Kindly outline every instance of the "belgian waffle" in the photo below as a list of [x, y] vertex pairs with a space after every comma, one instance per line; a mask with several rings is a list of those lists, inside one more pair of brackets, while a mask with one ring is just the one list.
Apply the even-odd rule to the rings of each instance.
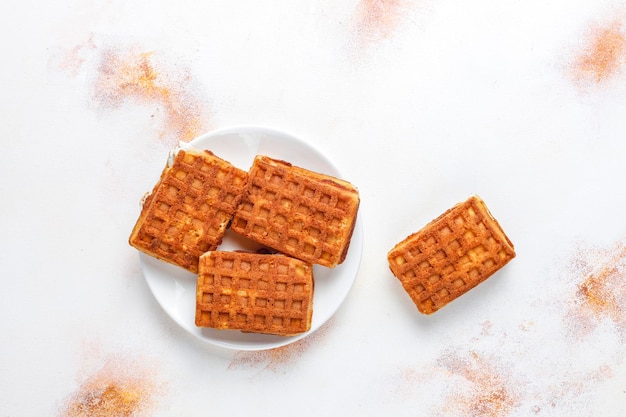
[[157, 258], [197, 273], [199, 256], [207, 251], [216, 249], [221, 242], [226, 229], [241, 199], [242, 193], [247, 180], [247, 172], [240, 170], [211, 152], [188, 149], [180, 149], [175, 155], [172, 163], [166, 166], [152, 192], [145, 200], [138, 220], [135, 225], [128, 242], [137, 249]]
[[430, 314], [436, 311], [484, 281], [515, 257], [514, 247], [484, 203], [478, 196], [472, 196], [466, 201], [456, 205], [431, 222], [418, 232], [411, 235], [396, 245], [388, 254], [388, 260], [391, 271], [400, 281], [420, 312]]
[[329, 267], [333, 267], [344, 262], [355, 225], [360, 199], [357, 189], [349, 182], [294, 166], [287, 162], [273, 159], [259, 154], [255, 159], [249, 173], [249, 180], [241, 203], [234, 216], [231, 228], [237, 233], [254, 240], [285, 254], [313, 263]]
[[241, 252], [210, 251], [200, 257], [196, 297], [196, 313], [195, 322], [197, 326], [285, 336], [294, 335], [308, 331], [311, 326], [314, 282], [312, 264], [280, 254], [264, 254]]

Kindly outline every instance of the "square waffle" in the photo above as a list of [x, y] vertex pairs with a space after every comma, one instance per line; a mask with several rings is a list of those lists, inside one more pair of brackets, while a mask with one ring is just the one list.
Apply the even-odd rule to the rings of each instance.
[[329, 267], [333, 267], [344, 262], [355, 225], [360, 199], [357, 189], [349, 182], [294, 166], [287, 162], [274, 159], [258, 154], [249, 172], [249, 180], [241, 203], [234, 216], [231, 228], [237, 233], [254, 240], [285, 254], [313, 263]]
[[478, 196], [472, 196], [466, 201], [456, 205], [431, 222], [418, 232], [411, 235], [396, 245], [388, 254], [389, 266], [392, 272], [400, 281], [420, 312], [430, 314], [436, 311], [484, 281], [515, 257], [514, 247], [484, 203]]
[[264, 254], [241, 252], [211, 251], [201, 256], [199, 266], [196, 297], [196, 315], [195, 322], [197, 326], [221, 329], [231, 329], [249, 332], [289, 336], [308, 331], [311, 326], [314, 282], [312, 264], [280, 254]]
[[157, 258], [197, 273], [199, 256], [207, 251], [216, 249], [221, 242], [226, 229], [240, 201], [247, 179], [247, 172], [240, 170], [211, 152], [188, 149], [180, 149], [175, 155], [172, 163], [167, 165], [163, 171], [159, 181], [144, 202], [139, 218], [134, 227], [128, 242], [137, 249]]

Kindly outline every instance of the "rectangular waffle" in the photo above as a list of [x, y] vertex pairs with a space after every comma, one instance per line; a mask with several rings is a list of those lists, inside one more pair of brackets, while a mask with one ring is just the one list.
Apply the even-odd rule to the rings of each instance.
[[239, 169], [208, 151], [201, 151], [190, 149], [180, 149], [175, 155], [172, 163], [167, 165], [150, 195], [145, 199], [141, 212], [129, 239], [129, 243], [137, 249], [157, 258], [197, 273], [199, 256], [207, 251], [215, 249], [221, 242], [226, 229], [240, 201], [247, 179], [247, 172]]
[[360, 199], [357, 189], [349, 182], [294, 166], [287, 162], [274, 159], [258, 154], [249, 172], [249, 180], [240, 206], [236, 212], [231, 227], [233, 231], [283, 253], [313, 263], [333, 267], [344, 262], [355, 225]]
[[196, 297], [196, 315], [195, 322], [197, 326], [285, 336], [294, 335], [308, 331], [311, 326], [314, 282], [312, 264], [280, 254], [264, 254], [240, 252], [212, 251], [201, 256], [199, 266]]
[[400, 281], [420, 312], [428, 314], [436, 311], [484, 281], [515, 257], [514, 247], [484, 203], [478, 196], [472, 196], [466, 201], [456, 205], [431, 222], [418, 232], [411, 235], [396, 245], [388, 254], [388, 260], [391, 271]]

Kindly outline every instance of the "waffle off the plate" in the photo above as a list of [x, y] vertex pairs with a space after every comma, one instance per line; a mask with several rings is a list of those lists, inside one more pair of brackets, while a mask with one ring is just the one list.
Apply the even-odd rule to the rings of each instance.
[[388, 254], [388, 261], [391, 271], [400, 281], [420, 312], [427, 314], [431, 314], [467, 292], [488, 278], [516, 256], [513, 245], [496, 220], [490, 213], [482, 199], [476, 195], [456, 205], [431, 222], [418, 232], [411, 235], [396, 245]]
[[248, 177], [247, 172], [241, 170], [207, 150], [179, 149], [174, 156], [173, 162], [165, 167], [158, 182], [151, 193], [145, 200], [139, 217], [129, 239], [129, 243], [140, 251], [164, 261], [197, 273], [199, 257], [207, 251], [216, 249], [222, 240], [226, 229], [239, 203]]
[[313, 269], [312, 264], [280, 254], [271, 255], [245, 252], [210, 251], [200, 257], [196, 296], [196, 311], [195, 322], [197, 326], [285, 336], [296, 335], [310, 330], [313, 310], [313, 292], [314, 288]]
[[249, 172], [249, 178], [241, 203], [234, 216], [231, 227], [233, 231], [285, 254], [309, 262], [333, 268], [345, 260], [355, 225], [360, 199], [358, 191], [353, 185], [346, 181], [298, 167], [284, 161], [278, 160], [262, 155], [257, 155]]

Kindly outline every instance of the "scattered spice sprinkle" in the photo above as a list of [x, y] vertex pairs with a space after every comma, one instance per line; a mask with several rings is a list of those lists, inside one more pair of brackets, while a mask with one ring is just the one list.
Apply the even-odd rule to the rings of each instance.
[[482, 337], [486, 337], [494, 335], [492, 333], [493, 323], [489, 320], [485, 320], [481, 325], [481, 330], [480, 334], [477, 335], [472, 338], [472, 341], [475, 342], [479, 341]]
[[159, 67], [156, 61], [154, 52], [139, 52], [135, 50], [123, 51], [108, 49], [101, 54], [101, 60], [94, 86], [93, 98], [101, 108], [117, 108], [126, 101], [134, 102], [143, 105], [158, 106], [154, 111], [162, 112], [163, 122], [162, 138], [169, 139], [175, 142], [179, 140], [189, 141], [205, 130], [208, 117], [208, 109], [206, 105], [194, 92], [193, 78], [187, 73], [179, 71], [165, 70]]
[[471, 352], [466, 356], [455, 353], [444, 354], [438, 361], [438, 365], [451, 376], [459, 377], [463, 379], [455, 387], [444, 402], [444, 413], [452, 415], [461, 415], [475, 417], [496, 417], [506, 416], [518, 406], [517, 394], [513, 390], [509, 381], [509, 377], [505, 371], [495, 366], [494, 362], [475, 352]]
[[588, 81], [599, 84], [608, 80], [623, 70], [623, 67], [626, 62], [626, 36], [624, 32], [622, 23], [617, 19], [605, 25], [592, 28], [586, 40], [586, 47], [575, 59], [573, 65], [573, 74], [575, 79], [581, 81]]
[[53, 57], [58, 67], [73, 76], [77, 76], [81, 68], [88, 59], [92, 51], [95, 50], [96, 46], [92, 34], [87, 41], [78, 44], [63, 53], [59, 56], [55, 56]]
[[580, 281], [577, 285], [575, 296], [567, 315], [570, 327], [578, 337], [588, 334], [596, 327], [600, 321], [609, 320], [623, 336], [626, 336], [626, 243], [618, 242], [614, 247], [607, 249], [592, 249], [579, 247], [575, 256], [570, 265], [570, 271], [577, 275]]
[[381, 40], [390, 38], [403, 21], [407, 11], [410, 7], [407, 0], [360, 0], [356, 7], [353, 20], [353, 28], [355, 41], [359, 47], [366, 47]]
[[610, 367], [606, 365], [602, 365], [596, 369], [588, 371], [581, 371], [575, 372], [569, 371], [557, 376], [560, 379], [556, 382], [549, 381], [543, 384], [535, 402], [531, 408], [534, 414], [541, 415], [546, 412], [550, 415], [558, 410], [558, 415], [594, 415], [589, 411], [590, 403], [593, 403], [593, 392], [590, 388], [596, 386], [606, 380], [613, 377], [613, 373]]
[[153, 372], [136, 361], [116, 357], [108, 360], [100, 370], [82, 382], [78, 388], [67, 400], [58, 416], [66, 417], [139, 417], [152, 415], [161, 389], [157, 383]]
[[535, 325], [534, 321], [528, 320], [519, 324], [519, 329], [524, 332], [530, 332], [535, 326]]
[[578, 415], [589, 410], [595, 398], [595, 388], [601, 383], [614, 376], [611, 366], [605, 363], [587, 370], [571, 369], [569, 362], [549, 361], [549, 372], [542, 365], [539, 357], [536, 364], [539, 375], [533, 378], [533, 368], [526, 368], [523, 375], [494, 355], [480, 354], [475, 351], [464, 351], [459, 347], [446, 352], [433, 361], [418, 368], [403, 368], [398, 373], [398, 395], [405, 399], [413, 398], [416, 390], [421, 391], [421, 385], [425, 384], [431, 387], [442, 387], [443, 391], [433, 399], [433, 404], [426, 414], [437, 416], [492, 417], [504, 417], [529, 411], [537, 415], [553, 415], [557, 410], [562, 415]]
[[239, 351], [235, 353], [227, 369], [237, 369], [246, 367], [259, 368], [276, 372], [290, 365], [300, 357], [313, 345], [319, 342], [328, 332], [332, 325], [333, 317], [331, 319], [310, 335], [291, 344], [272, 349], [257, 351]]

